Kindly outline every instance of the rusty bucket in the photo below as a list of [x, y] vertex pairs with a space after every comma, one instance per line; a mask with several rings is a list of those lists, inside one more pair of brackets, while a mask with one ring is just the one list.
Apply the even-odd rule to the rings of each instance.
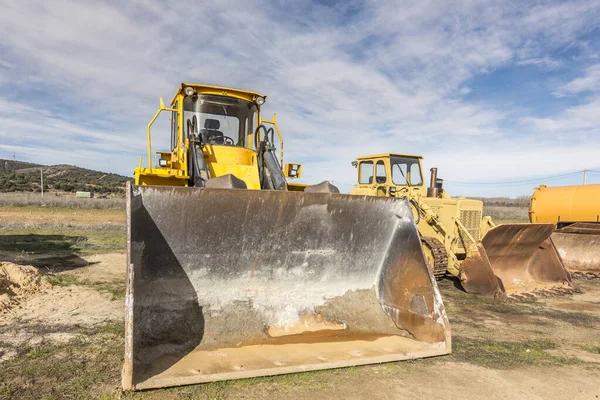
[[460, 269], [460, 276], [463, 287], [467, 292], [502, 298], [508, 296], [520, 296], [570, 293], [574, 290], [569, 272], [565, 268], [550, 238], [555, 226], [551, 224], [505, 224], [492, 228], [477, 246], [477, 252], [473, 251], [462, 263]]
[[128, 280], [126, 302], [126, 344], [122, 383], [125, 390], [153, 388], [404, 360], [450, 353], [450, 333], [440, 293], [424, 259], [418, 233], [406, 200], [340, 194], [138, 186], [130, 185], [127, 192], [128, 232]]

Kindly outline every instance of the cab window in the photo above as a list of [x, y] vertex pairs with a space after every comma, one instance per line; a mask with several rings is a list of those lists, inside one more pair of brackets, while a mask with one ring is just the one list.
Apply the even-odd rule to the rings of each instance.
[[402, 186], [418, 186], [422, 185], [422, 176], [419, 163], [419, 159], [415, 157], [408, 157], [394, 156], [390, 158], [392, 174], [392, 180], [394, 184]]
[[383, 184], [387, 181], [386, 176], [385, 165], [383, 160], [379, 160], [376, 164], [376, 183], [381, 184]]
[[420, 167], [418, 163], [412, 163], [410, 167], [410, 171], [409, 175], [410, 179], [410, 184], [413, 186], [418, 186], [422, 185], [422, 179]]
[[369, 184], [373, 183], [373, 162], [371, 161], [365, 161], [360, 163], [359, 170], [359, 183], [362, 184]]

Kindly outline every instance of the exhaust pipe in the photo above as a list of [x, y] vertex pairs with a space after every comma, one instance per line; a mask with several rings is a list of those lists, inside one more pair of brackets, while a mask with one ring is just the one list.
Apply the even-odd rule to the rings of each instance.
[[439, 191], [437, 183], [437, 168], [431, 168], [430, 186], [427, 189], [427, 197], [438, 197]]

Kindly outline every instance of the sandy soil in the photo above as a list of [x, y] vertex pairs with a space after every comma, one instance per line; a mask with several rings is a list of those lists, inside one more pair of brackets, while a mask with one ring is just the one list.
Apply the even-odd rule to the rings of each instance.
[[[75, 336], [69, 327], [92, 328], [111, 322], [124, 320], [124, 301], [114, 301], [109, 293], [102, 293], [91, 285], [97, 283], [124, 281], [125, 271], [125, 254], [92, 255], [87, 261], [94, 264], [79, 269], [54, 275], [55, 278], [72, 277], [80, 280], [87, 285], [73, 284], [62, 286], [49, 284], [46, 277], [40, 280], [40, 275], [30, 271], [38, 271], [33, 267], [16, 265], [8, 263], [1, 263], [0, 268], [11, 267], [13, 282], [25, 286], [12, 296], [16, 301], [8, 302], [0, 316], [0, 342], [8, 343], [15, 348], [19, 346], [30, 346], [42, 343], [55, 343], [66, 342]], [[0, 361], [10, 359], [16, 355], [16, 350], [0, 352]], [[17, 269], [27, 273], [16, 274]]]
[[117, 210], [109, 209], [105, 210], [87, 209], [67, 209], [63, 210], [34, 208], [16, 208], [0, 208], [0, 220], [3, 225], [26, 225], [39, 226], [43, 225], [62, 226], [76, 226], [97, 225], [124, 224], [126, 217], [124, 210]]
[[31, 266], [24, 266], [15, 264], [8, 262], [0, 262], [0, 314], [10, 307], [27, 298], [35, 294], [51, 287], [46, 278], [35, 268]]
[[67, 275], [75, 277], [78, 279], [93, 282], [119, 282], [124, 284], [126, 277], [126, 254], [122, 253], [109, 253], [107, 254], [101, 254], [85, 257], [85, 259], [89, 264], [83, 267], [71, 270]]

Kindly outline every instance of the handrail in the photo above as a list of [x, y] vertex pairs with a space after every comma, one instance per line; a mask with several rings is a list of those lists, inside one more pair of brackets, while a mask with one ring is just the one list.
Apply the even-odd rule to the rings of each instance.
[[276, 113], [274, 113], [273, 118], [272, 120], [263, 120], [261, 117], [259, 125], [262, 124], [267, 123], [273, 125], [280, 141], [280, 164], [283, 171], [284, 168], [284, 164], [283, 160], [284, 148], [283, 149], [284, 144], [282, 136], [276, 122]]
[[160, 99], [160, 107], [159, 109], [149, 123], [147, 127], [148, 152], [148, 168], [152, 173], [153, 164], [152, 160], [151, 143], [151, 127], [162, 111], [180, 112], [176, 109], [170, 108], [166, 108], [163, 101], [162, 96]]

